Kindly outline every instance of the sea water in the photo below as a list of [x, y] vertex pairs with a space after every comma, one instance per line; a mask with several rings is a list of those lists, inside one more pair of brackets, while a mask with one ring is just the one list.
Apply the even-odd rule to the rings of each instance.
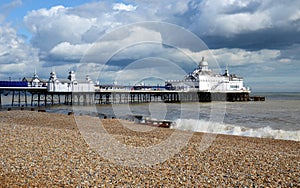
[[266, 96], [266, 101], [234, 102], [222, 102], [200, 103], [154, 103], [130, 105], [126, 104], [107, 106], [100, 106], [97, 110], [105, 114], [110, 114], [122, 118], [129, 114], [134, 115], [140, 115], [154, 119], [164, 119], [173, 121], [174, 123], [171, 128], [199, 132], [203, 132], [254, 137], [279, 139], [300, 141], [300, 93], [256, 93], [252, 95]]

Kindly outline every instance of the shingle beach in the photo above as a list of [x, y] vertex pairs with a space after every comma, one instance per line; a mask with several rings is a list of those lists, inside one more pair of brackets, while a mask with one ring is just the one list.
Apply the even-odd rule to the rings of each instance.
[[[204, 133], [194, 133], [185, 147], [162, 163], [140, 167], [119, 164], [104, 157], [87, 144], [77, 126], [73, 115], [56, 114], [33, 111], [13, 111], [0, 111], [0, 187], [132, 187], [300, 187], [300, 142], [292, 141], [232, 136], [224, 135], [217, 135], [210, 146], [204, 152], [199, 149]], [[116, 119], [102, 119], [102, 123], [108, 133], [121, 143], [132, 146], [145, 147], [158, 144], [170, 136], [175, 130], [163, 128], [156, 128], [151, 131], [145, 132], [132, 131], [123, 126], [123, 123], [134, 124], [124, 120], [120, 121]], [[81, 118], [88, 126], [93, 117], [81, 116]]]

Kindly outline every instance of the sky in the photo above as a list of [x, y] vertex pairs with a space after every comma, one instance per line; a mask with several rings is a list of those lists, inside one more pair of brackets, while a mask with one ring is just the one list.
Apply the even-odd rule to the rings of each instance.
[[78, 78], [84, 79], [84, 74], [90, 74], [92, 79], [104, 84], [119, 83], [117, 84], [132, 85], [144, 82], [171, 80], [184, 78], [185, 74], [192, 71], [203, 56], [216, 73], [221, 73], [227, 65], [230, 72], [244, 77], [244, 83], [254, 91], [295, 92], [300, 92], [300, 0], [294, 0], [163, 0], [104, 0], [100, 1], [92, 0], [55, 0], [49, 1], [27, 0], [1, 0], [0, 5], [0, 80], [18, 80], [24, 77], [31, 77], [35, 70], [40, 78], [48, 79], [50, 71], [56, 71], [58, 78], [66, 78], [70, 69], [77, 72]]

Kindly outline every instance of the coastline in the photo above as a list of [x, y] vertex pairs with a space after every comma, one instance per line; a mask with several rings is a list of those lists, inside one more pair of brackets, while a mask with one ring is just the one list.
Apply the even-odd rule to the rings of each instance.
[[[73, 116], [59, 114], [24, 111], [0, 111], [0, 128], [1, 142], [0, 184], [6, 187], [13, 186], [107, 186], [166, 186], [170, 187], [187, 186], [217, 186], [228, 187], [239, 186], [300, 187], [300, 142], [293, 141], [223, 135], [217, 135], [212, 144], [204, 151], [199, 151], [199, 146], [204, 134], [200, 133], [194, 133], [189, 142], [182, 150], [162, 163], [146, 167], [134, 167], [119, 165], [100, 156], [97, 152], [93, 151], [85, 141], [79, 131]], [[118, 141], [128, 145], [147, 147], [159, 143], [169, 137], [174, 130], [162, 128], [156, 128], [148, 132], [138, 132], [129, 130], [123, 127], [118, 120], [114, 119], [101, 120], [108, 133], [113, 135]], [[83, 116], [81, 117], [88, 122], [93, 117]], [[119, 120], [125, 123], [133, 123], [123, 120]]]

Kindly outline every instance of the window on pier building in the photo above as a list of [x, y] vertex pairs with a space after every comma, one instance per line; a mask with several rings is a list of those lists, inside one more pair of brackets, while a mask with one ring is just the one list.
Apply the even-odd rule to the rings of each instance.
[[234, 89], [238, 89], [240, 87], [237, 85], [231, 85], [230, 88]]

